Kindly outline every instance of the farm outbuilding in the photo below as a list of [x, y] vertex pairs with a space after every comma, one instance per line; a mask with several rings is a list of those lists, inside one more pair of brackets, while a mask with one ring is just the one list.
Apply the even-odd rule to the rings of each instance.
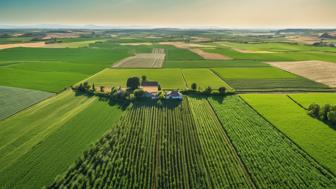
[[148, 93], [154, 94], [158, 93], [159, 89], [159, 83], [155, 81], [146, 81], [144, 82], [143, 82], [141, 86], [143, 90], [144, 91]]
[[167, 99], [171, 99], [182, 100], [183, 96], [180, 92], [176, 91], [171, 91], [167, 93], [166, 96]]

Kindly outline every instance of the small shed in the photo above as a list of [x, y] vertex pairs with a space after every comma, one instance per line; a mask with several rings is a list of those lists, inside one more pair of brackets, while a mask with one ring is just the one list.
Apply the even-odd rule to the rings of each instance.
[[166, 98], [169, 99], [171, 99], [182, 100], [183, 96], [180, 92], [176, 91], [170, 91], [166, 94]]

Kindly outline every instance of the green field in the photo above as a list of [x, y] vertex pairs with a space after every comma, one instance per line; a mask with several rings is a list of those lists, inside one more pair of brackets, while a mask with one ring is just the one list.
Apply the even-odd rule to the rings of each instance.
[[[301, 44], [287, 43], [270, 43], [266, 42], [252, 43], [245, 43], [223, 42], [219, 42], [216, 49], [205, 49], [206, 51], [218, 53], [240, 60], [248, 60], [271, 61], [289, 61], [312, 60], [318, 60], [335, 62], [336, 54], [335, 55], [336, 49], [332, 47], [318, 47], [305, 45]], [[273, 52], [271, 53], [241, 53], [234, 49], [239, 49], [252, 51], [267, 52]]]
[[94, 98], [89, 98], [82, 96], [76, 97], [73, 92], [68, 91], [62, 93], [57, 96], [36, 105], [0, 123], [0, 135], [2, 139], [0, 145], [0, 151], [2, 155], [0, 159], [0, 181], [2, 188], [39, 188], [50, 183], [59, 174], [63, 173], [82, 153], [91, 144], [98, 140], [107, 130], [113, 127], [121, 115], [122, 111], [118, 106], [111, 106], [107, 103]]
[[0, 120], [4, 119], [28, 107], [45, 99], [54, 95], [55, 94], [51, 93], [39, 91], [24, 89], [0, 86]]
[[[205, 98], [199, 98], [188, 98], [189, 103], [196, 125], [197, 136], [199, 137], [200, 144], [204, 155], [206, 159], [206, 164], [208, 167], [209, 175], [213, 183], [217, 183], [212, 187], [217, 188], [232, 188], [236, 187], [243, 188], [252, 188], [254, 185], [251, 179], [247, 173], [247, 171], [236, 152], [217, 117], [216, 113], [212, 109], [208, 102]], [[222, 179], [226, 178], [229, 180], [234, 180], [238, 185], [233, 186], [232, 183], [227, 183]]]
[[[185, 89], [193, 83], [197, 83], [200, 88], [204, 90], [206, 87], [210, 86], [214, 89], [218, 89], [220, 87], [225, 87], [229, 90], [233, 89], [223, 81], [212, 72], [208, 69], [106, 69], [101, 72], [93, 76], [88, 79], [89, 83], [95, 83], [96, 86], [101, 86], [112, 87], [110, 86], [118, 87], [120, 86], [124, 88], [126, 87], [126, 82], [129, 77], [133, 77], [135, 76], [141, 78], [141, 76], [147, 76], [147, 80], [152, 81], [158, 81], [163, 89]], [[201, 75], [205, 76], [203, 78], [197, 77]]]
[[262, 63], [258, 61], [242, 60], [181, 60], [177, 61], [166, 61], [164, 65], [165, 68], [207, 68], [226, 67], [268, 67], [271, 65], [263, 63]]
[[128, 56], [130, 52], [123, 50], [91, 49], [89, 48], [65, 49], [28, 48], [27, 48], [14, 48], [0, 51], [0, 85], [25, 88], [54, 92], [59, 92], [65, 88], [70, 86], [111, 65], [119, 60]]
[[261, 94], [257, 95], [247, 94], [246, 95], [242, 95], [243, 99], [255, 109], [276, 127], [302, 148], [316, 160], [335, 174], [336, 172], [336, 164], [335, 160], [336, 156], [336, 140], [332, 140], [336, 138], [336, 131], [319, 121], [309, 116], [306, 111], [285, 95], [271, 95]]
[[95, 83], [96, 86], [116, 87], [120, 86], [124, 88], [126, 87], [126, 83], [128, 78], [137, 76], [137, 77], [141, 78], [141, 76], [147, 76], [147, 80], [152, 81], [158, 81], [163, 89], [185, 89], [185, 83], [183, 79], [182, 75], [179, 69], [106, 69], [101, 72], [88, 79], [89, 83]]
[[[150, 103], [139, 103], [128, 109], [118, 125], [83, 156], [63, 177], [59, 177], [50, 188], [60, 188], [72, 185], [80, 187], [85, 186], [89, 188], [103, 188], [107, 186], [114, 188], [225, 188], [251, 188], [251, 182], [245, 174], [233, 149], [224, 134], [218, 121], [212, 121], [205, 116], [198, 119], [195, 125], [188, 101], [184, 100], [181, 104], [169, 103], [159, 107]], [[205, 110], [208, 116], [216, 118], [206, 101], [201, 101], [201, 107], [194, 101], [194, 113]], [[205, 128], [209, 124], [214, 127]], [[221, 150], [209, 150], [212, 148]], [[215, 134], [217, 139], [212, 138]], [[209, 141], [209, 137], [214, 140]], [[80, 178], [81, 182], [76, 182]]]
[[241, 100], [239, 96], [229, 96], [222, 100], [217, 98], [209, 99], [230, 139], [237, 150], [239, 155], [242, 159], [258, 188], [294, 188], [298, 187], [309, 188], [319, 188], [327, 186], [331, 188], [336, 186], [336, 182], [335, 177], [330, 174], [301, 150], [294, 144], [280, 133], [271, 125], [261, 117], [257, 113]]
[[232, 91], [234, 90], [226, 83], [210, 70], [208, 69], [183, 69], [182, 72], [183, 76], [186, 81], [188, 88], [191, 88], [192, 83], [196, 83], [198, 88], [201, 90], [203, 90], [210, 86], [214, 89], [218, 89], [220, 87], [225, 87], [227, 90]]
[[312, 81], [281, 70], [276, 68], [270, 67], [266, 67], [264, 68], [213, 68], [212, 70], [216, 73], [225, 81], [232, 87], [237, 90], [299, 90], [316, 90], [327, 89], [328, 87], [322, 84], [318, 83]]
[[307, 108], [312, 104], [315, 103], [320, 105], [321, 106], [326, 105], [324, 104], [336, 105], [336, 94], [334, 93], [307, 93], [303, 94], [290, 94], [289, 96], [304, 107]]

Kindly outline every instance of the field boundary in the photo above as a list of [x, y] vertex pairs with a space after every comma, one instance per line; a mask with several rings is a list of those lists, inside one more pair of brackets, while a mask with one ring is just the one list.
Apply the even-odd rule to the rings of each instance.
[[300, 107], [305, 110], [307, 110], [307, 108], [306, 108], [294, 99], [289, 95], [286, 95], [288, 98]]
[[[180, 71], [182, 75], [183, 79], [184, 80], [186, 89], [190, 88], [188, 87], [188, 83], [186, 79], [182, 70], [182, 68]], [[189, 101], [188, 102], [189, 104]]]
[[209, 101], [207, 97], [206, 100], [211, 109], [215, 115], [217, 119], [217, 121], [221, 124], [221, 128], [222, 128], [225, 135], [229, 141], [231, 145], [232, 149], [233, 147], [234, 152], [237, 157], [242, 169], [246, 175], [251, 181], [251, 183], [254, 189], [258, 188], [257, 187], [256, 181], [253, 179], [252, 174], [248, 171], [247, 166], [246, 166], [238, 152], [237, 148], [234, 145], [225, 128], [222, 122], [219, 118], [218, 115], [212, 105]]
[[[325, 172], [329, 173], [332, 177], [336, 178], [336, 175], [329, 169], [323, 165], [314, 158], [308, 153], [299, 145], [284, 133], [280, 130], [272, 123], [265, 117], [261, 114], [251, 105], [246, 101], [239, 95], [238, 95], [241, 100], [246, 104], [263, 119], [271, 125], [274, 129], [280, 133], [293, 144], [299, 149], [301, 150], [297, 152], [297, 153], [301, 154], [307, 161], [311, 162], [311, 161], [315, 163], [321, 167], [314, 167], [318, 170], [319, 170], [322, 175], [326, 175], [323, 173]], [[319, 169], [321, 168], [325, 169], [323, 170]]]
[[[234, 88], [220, 76], [217, 72], [212, 69], [214, 68], [209, 68], [208, 70], [218, 77], [220, 79], [225, 83], [231, 88], [232, 92], [236, 92], [237, 90]], [[229, 88], [228, 90], [230, 90]]]
[[[29, 106], [28, 106], [25, 108], [14, 113], [3, 119], [0, 119], [0, 121], [3, 121], [8, 119], [16, 115], [17, 114], [18, 114], [26, 110], [31, 108], [36, 105], [52, 98], [58, 95], [58, 93], [54, 93], [48, 92], [48, 93], [52, 94], [52, 95], [46, 98], [42, 99], [42, 100], [32, 104]], [[45, 92], [47, 91], [43, 91], [41, 92]], [[61, 93], [64, 91], [60, 92]]]

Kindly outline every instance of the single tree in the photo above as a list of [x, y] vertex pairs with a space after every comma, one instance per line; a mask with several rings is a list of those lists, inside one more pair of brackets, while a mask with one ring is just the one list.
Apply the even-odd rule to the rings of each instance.
[[226, 88], [225, 87], [221, 87], [218, 89], [220, 94], [223, 95], [225, 95], [226, 91]]
[[100, 92], [104, 93], [105, 91], [105, 87], [104, 86], [100, 86]]
[[147, 80], [147, 76], [143, 75], [142, 77], [141, 75], [141, 83], [148, 81]]
[[195, 91], [197, 90], [197, 84], [196, 83], [192, 83], [191, 88], [194, 92]]
[[95, 84], [93, 82], [92, 87], [92, 91], [96, 91]]
[[310, 115], [316, 118], [319, 118], [320, 108], [320, 106], [319, 105], [314, 103], [315, 104], [311, 104], [308, 108], [308, 111], [309, 115]]
[[212, 91], [212, 89], [209, 85], [204, 91], [205, 94], [210, 95]]
[[161, 91], [162, 89], [160, 83], [158, 86], [158, 90]]
[[90, 88], [90, 86], [88, 82], [89, 81], [85, 81], [83, 85], [84, 88], [87, 92]]
[[138, 99], [143, 97], [145, 93], [142, 89], [136, 89], [135, 91], [134, 89], [134, 94], [135, 98], [137, 98]]
[[329, 104], [325, 104], [322, 108], [320, 112], [320, 119], [324, 121], [327, 121], [328, 119], [328, 112], [330, 111], [331, 107]]
[[134, 90], [138, 88], [139, 88], [140, 84], [140, 79], [137, 77], [130, 77], [129, 79], [128, 77], [127, 83], [127, 87], [132, 90]]
[[336, 111], [332, 111], [328, 112], [328, 116], [327, 114], [328, 120], [329, 122], [334, 125], [335, 123], [336, 125]]

